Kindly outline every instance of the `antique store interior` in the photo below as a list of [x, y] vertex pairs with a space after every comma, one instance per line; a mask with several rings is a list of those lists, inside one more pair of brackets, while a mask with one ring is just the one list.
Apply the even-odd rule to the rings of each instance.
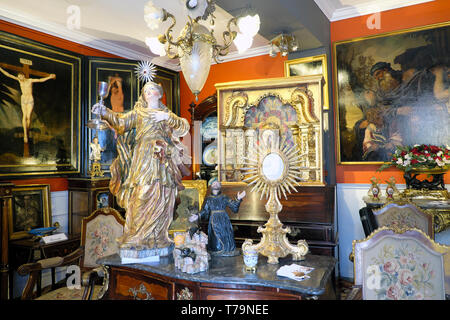
[[230, 299], [445, 300], [450, 294], [450, 147], [450, 1], [444, 0], [277, 0], [135, 0], [131, 1], [109, 0], [3, 0], [0, 9], [0, 101], [1, 299], [184, 299], [197, 300]]

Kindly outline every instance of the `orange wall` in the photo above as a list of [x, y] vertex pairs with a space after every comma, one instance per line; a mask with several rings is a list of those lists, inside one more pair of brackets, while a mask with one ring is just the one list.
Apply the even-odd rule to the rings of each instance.
[[222, 83], [234, 81], [249, 80], [267, 78], [284, 77], [284, 62], [288, 58], [279, 56], [272, 58], [267, 54], [265, 55], [212, 65], [206, 82], [198, 97], [198, 102], [195, 101], [195, 97], [190, 90], [185, 80], [182, 72], [180, 72], [180, 115], [190, 121], [189, 103], [193, 102], [197, 104], [204, 99], [216, 92], [215, 83]]
[[[103, 57], [120, 58], [120, 57], [76, 43], [50, 35], [0, 20], [0, 31], [3, 31], [7, 32], [56, 47], [88, 56], [96, 56]], [[31, 184], [50, 184], [50, 191], [63, 191], [68, 189], [68, 183], [66, 178], [55, 177], [53, 178], [37, 178], [35, 179], [31, 178], [15, 180], [16, 179], [8, 179], [16, 185]]]
[[[367, 19], [370, 15], [347, 19], [334, 22], [330, 24], [331, 33], [330, 37], [332, 43], [338, 41], [378, 34], [432, 24], [449, 21], [450, 17], [450, 0], [436, 0], [431, 2], [387, 11], [380, 13], [381, 29], [368, 29], [366, 23]], [[380, 173], [375, 171], [379, 168], [379, 165], [336, 165], [336, 183], [370, 183], [369, 179], [373, 176], [381, 178], [383, 182], [393, 175], [398, 183], [404, 183], [402, 172], [395, 168], [387, 169]], [[450, 183], [450, 174], [445, 175], [445, 183]], [[336, 120], [336, 109], [334, 115]]]

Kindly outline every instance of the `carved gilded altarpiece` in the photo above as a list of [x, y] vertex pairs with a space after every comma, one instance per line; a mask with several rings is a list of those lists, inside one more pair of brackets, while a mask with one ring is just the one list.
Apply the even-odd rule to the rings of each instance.
[[220, 181], [225, 182], [243, 183], [244, 157], [253, 158], [257, 156], [258, 146], [263, 143], [276, 148], [281, 141], [285, 140], [288, 145], [297, 145], [300, 154], [303, 154], [301, 166], [309, 168], [302, 171], [302, 185], [324, 185], [323, 179], [322, 130], [323, 126], [322, 111], [322, 75], [317, 75], [245, 81], [216, 84], [218, 100], [218, 123], [219, 131], [218, 140], [219, 150], [218, 169]]

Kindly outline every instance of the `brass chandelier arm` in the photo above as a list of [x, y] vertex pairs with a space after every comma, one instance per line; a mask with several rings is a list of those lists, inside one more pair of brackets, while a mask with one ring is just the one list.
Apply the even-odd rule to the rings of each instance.
[[233, 42], [237, 35], [237, 32], [231, 30], [232, 25], [233, 23], [236, 27], [237, 25], [237, 18], [235, 17], [228, 21], [227, 28], [227, 30], [223, 32], [223, 35], [224, 45], [220, 45], [216, 44], [212, 46], [214, 51], [213, 57], [216, 63], [220, 63], [221, 62], [217, 60], [218, 56], [224, 56], [228, 54], [229, 52], [229, 48]]
[[[164, 9], [162, 9], [163, 13], [163, 17], [162, 21], [166, 21], [168, 18], [172, 19], [172, 23], [169, 27], [164, 34], [159, 35], [158, 38], [159, 42], [163, 44], [168, 43], [168, 46], [166, 51], [167, 55], [170, 59], [175, 59], [179, 57], [178, 53], [172, 53], [171, 48], [172, 50], [172, 46], [176, 47], [181, 46], [181, 43], [184, 39], [184, 37], [174, 42], [171, 34], [175, 25], [176, 25], [176, 21], [175, 17]], [[190, 26], [188, 32], [191, 33], [191, 28]]]
[[162, 9], [163, 13], [163, 17], [162, 21], [165, 21], [170, 18], [173, 21], [164, 34], [160, 34], [158, 37], [158, 41], [164, 45], [167, 43], [167, 47], [166, 51], [167, 55], [170, 59], [175, 59], [180, 57], [179, 51], [177, 52], [173, 52], [173, 48], [178, 48], [185, 54], [191, 54], [193, 45], [196, 40], [211, 44], [213, 49], [213, 58], [216, 63], [220, 63], [217, 57], [226, 55], [229, 53], [229, 49], [237, 35], [237, 32], [231, 30], [233, 25], [237, 27], [237, 19], [235, 16], [227, 22], [227, 29], [222, 35], [224, 43], [223, 45], [219, 45], [214, 37], [213, 30], [211, 30], [210, 34], [198, 33], [193, 32], [194, 26], [201, 17], [194, 20], [188, 15], [188, 21], [181, 34], [175, 42], [172, 33], [176, 23], [176, 17], [164, 9]]

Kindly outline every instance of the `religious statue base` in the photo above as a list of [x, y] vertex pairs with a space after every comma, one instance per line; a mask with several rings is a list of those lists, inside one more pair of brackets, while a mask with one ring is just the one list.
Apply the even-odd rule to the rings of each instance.
[[209, 267], [210, 256], [205, 248], [208, 241], [208, 235], [198, 230], [192, 234], [189, 230], [183, 234], [177, 235], [175, 240], [176, 246], [173, 253], [175, 268], [187, 273], [192, 274], [207, 271]]
[[174, 248], [174, 244], [171, 244], [170, 246], [162, 248], [146, 248], [142, 247], [120, 248], [119, 253], [122, 263], [135, 263], [154, 262], [159, 262], [159, 257], [163, 256], [167, 256], [173, 253]]

